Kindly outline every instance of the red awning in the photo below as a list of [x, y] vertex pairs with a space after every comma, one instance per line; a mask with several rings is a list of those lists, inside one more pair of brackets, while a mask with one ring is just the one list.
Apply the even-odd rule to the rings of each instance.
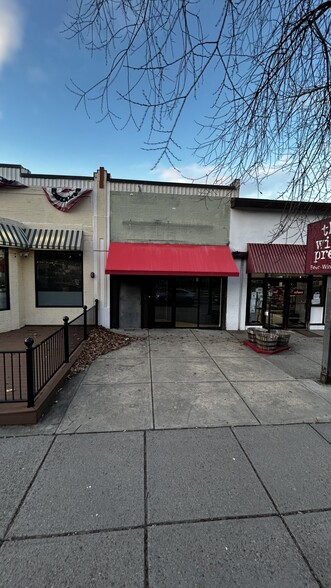
[[134, 243], [126, 243], [112, 242], [109, 247], [105, 271], [106, 274], [147, 275], [164, 275], [214, 276], [238, 276], [239, 272], [228, 246], [216, 246], [176, 244]]
[[306, 245], [278, 244], [272, 244], [250, 243], [249, 242], [248, 246], [247, 273], [259, 273], [282, 274], [305, 274]]

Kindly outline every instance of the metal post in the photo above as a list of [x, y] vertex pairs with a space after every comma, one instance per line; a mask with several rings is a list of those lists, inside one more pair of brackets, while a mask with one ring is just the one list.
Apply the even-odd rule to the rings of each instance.
[[87, 306], [85, 305], [83, 306], [84, 324], [84, 340], [86, 340], [88, 335], [87, 332]]
[[331, 275], [327, 276], [326, 300], [325, 323], [325, 327], [323, 341], [323, 347], [322, 362], [320, 380], [322, 383], [327, 384], [331, 382]]
[[271, 305], [273, 292], [273, 288], [271, 286], [268, 290], [268, 325], [267, 329], [270, 334], [271, 328]]
[[97, 299], [95, 299], [95, 326], [98, 326], [98, 318], [99, 304], [99, 300]]
[[63, 317], [64, 327], [64, 362], [67, 363], [69, 362], [69, 330], [68, 325], [69, 319], [68, 315]]
[[33, 350], [34, 338], [29, 337], [24, 340], [26, 347], [26, 363], [27, 385], [27, 407], [34, 407], [34, 380], [33, 357]]

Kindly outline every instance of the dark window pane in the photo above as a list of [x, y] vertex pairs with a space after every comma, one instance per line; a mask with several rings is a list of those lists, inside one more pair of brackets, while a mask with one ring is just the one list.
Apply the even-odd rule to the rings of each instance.
[[9, 285], [8, 276], [8, 260], [7, 249], [0, 249], [0, 310], [9, 310], [9, 288], [8, 283]]
[[36, 272], [37, 306], [51, 306], [55, 307], [76, 306], [82, 306], [83, 301], [82, 288], [82, 279], [83, 273], [82, 256], [82, 252], [35, 252]]
[[176, 305], [176, 327], [198, 327], [198, 282], [196, 277], [178, 277], [176, 280], [175, 299]]
[[216, 277], [204, 278], [200, 278], [200, 288], [199, 311], [199, 327], [211, 328], [214, 327], [219, 327], [220, 321], [220, 299], [221, 295], [220, 282], [220, 278]]

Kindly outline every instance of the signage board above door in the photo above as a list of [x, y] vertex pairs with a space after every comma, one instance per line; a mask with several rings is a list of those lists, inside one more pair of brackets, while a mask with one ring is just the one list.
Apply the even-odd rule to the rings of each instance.
[[311, 274], [331, 274], [331, 218], [308, 224], [307, 237], [306, 266], [306, 273]]

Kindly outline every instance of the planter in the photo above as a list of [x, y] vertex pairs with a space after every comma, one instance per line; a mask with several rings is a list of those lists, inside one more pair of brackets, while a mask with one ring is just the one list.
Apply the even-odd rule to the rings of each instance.
[[266, 329], [258, 327], [249, 327], [248, 329], [247, 327], [248, 340], [252, 343], [256, 344], [257, 338], [257, 333], [262, 332], [267, 332]]
[[258, 331], [260, 332], [256, 332], [256, 343], [258, 347], [262, 350], [268, 351], [272, 351], [276, 349], [278, 344], [278, 335], [276, 334], [265, 332], [266, 331], [262, 332]]
[[278, 346], [288, 346], [289, 344], [289, 343], [291, 332], [288, 331], [276, 330], [276, 334], [278, 337]]

